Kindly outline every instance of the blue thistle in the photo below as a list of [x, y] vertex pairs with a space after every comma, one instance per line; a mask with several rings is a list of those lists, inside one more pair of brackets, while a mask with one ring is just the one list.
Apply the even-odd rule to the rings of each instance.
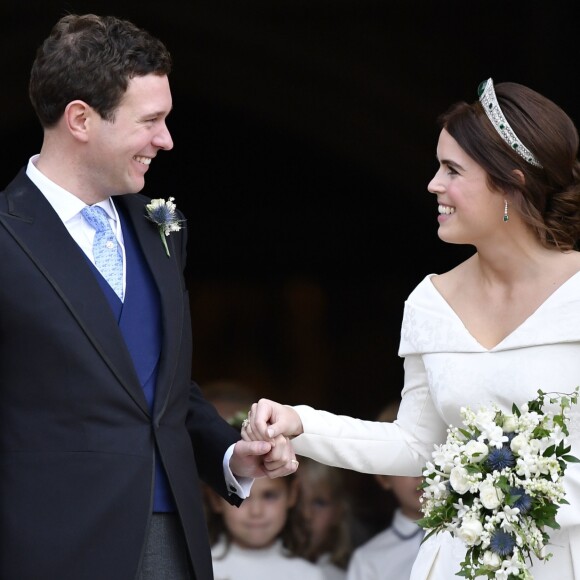
[[164, 204], [154, 207], [150, 212], [150, 219], [159, 225], [164, 225], [169, 222], [175, 219], [174, 211], [169, 208]]
[[521, 488], [511, 487], [509, 493], [516, 498], [512, 505], [512, 507], [519, 509], [522, 515], [526, 513], [531, 509], [532, 503], [532, 498]]
[[492, 535], [490, 541], [490, 550], [502, 558], [511, 555], [516, 544], [516, 542], [510, 534], [502, 530], [496, 530]]
[[177, 218], [176, 209], [173, 197], [169, 197], [168, 201], [161, 199], [152, 199], [150, 203], [146, 205], [146, 217], [153, 222], [158, 225], [159, 232], [162, 243], [168, 256], [170, 256], [169, 249], [167, 243], [166, 238], [170, 233], [181, 229], [180, 221], [184, 221]]
[[493, 448], [490, 452], [485, 462], [486, 466], [492, 471], [500, 471], [506, 468], [512, 468], [515, 464], [515, 458], [510, 448], [506, 446], [502, 446], [501, 448]]

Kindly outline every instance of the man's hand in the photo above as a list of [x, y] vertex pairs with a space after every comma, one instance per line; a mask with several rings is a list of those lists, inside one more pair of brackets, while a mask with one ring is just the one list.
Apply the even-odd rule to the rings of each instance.
[[282, 435], [289, 438], [294, 437], [303, 433], [303, 426], [300, 418], [297, 412], [290, 406], [280, 404], [268, 399], [262, 398], [257, 403], [253, 403], [247, 418], [243, 423], [241, 432], [242, 436], [245, 441], [270, 441]]
[[290, 440], [281, 435], [268, 441], [249, 441], [241, 440], [236, 443], [230, 462], [230, 467], [234, 475], [240, 477], [260, 478], [265, 477], [274, 478], [288, 475], [295, 472], [299, 466]]

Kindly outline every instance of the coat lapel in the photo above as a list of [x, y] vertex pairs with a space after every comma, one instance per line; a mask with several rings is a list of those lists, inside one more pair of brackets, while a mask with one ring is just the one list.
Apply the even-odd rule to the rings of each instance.
[[114, 315], [84, 255], [46, 199], [26, 176], [23, 170], [5, 191], [8, 212], [0, 218], [22, 249], [41, 272], [66, 304], [71, 314], [77, 321], [93, 345], [97, 354], [104, 360], [123, 387], [144, 412], [148, 414], [146, 401], [132, 362]]

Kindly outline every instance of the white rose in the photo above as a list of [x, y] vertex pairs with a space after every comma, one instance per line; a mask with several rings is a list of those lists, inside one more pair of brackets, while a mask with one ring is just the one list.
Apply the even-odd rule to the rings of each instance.
[[483, 565], [488, 567], [492, 569], [498, 569], [501, 565], [501, 558], [495, 553], [490, 550], [486, 550], [483, 555], [483, 560], [482, 558]]
[[495, 418], [496, 412], [492, 410], [482, 409], [476, 415], [474, 420], [474, 424], [481, 432], [485, 432], [494, 426], [495, 426]]
[[465, 446], [464, 452], [468, 459], [470, 463], [478, 463], [482, 461], [488, 454], [488, 449], [487, 445], [482, 442], [475, 440], [469, 440]]
[[461, 495], [465, 494], [471, 487], [471, 483], [468, 478], [468, 474], [465, 468], [458, 466], [460, 467], [455, 467], [451, 470], [449, 479], [451, 487], [458, 493]]
[[466, 519], [457, 531], [457, 536], [462, 540], [469, 546], [471, 546], [479, 544], [481, 535], [483, 531], [483, 527], [480, 521], [476, 519]]
[[487, 509], [493, 510], [499, 506], [504, 497], [504, 493], [489, 480], [484, 480], [479, 486], [479, 494], [482, 505]]
[[518, 434], [511, 440], [510, 445], [511, 450], [515, 453], [522, 455], [529, 451], [529, 444], [527, 438], [524, 434]]
[[514, 432], [518, 425], [517, 418], [513, 415], [505, 415], [502, 427], [503, 427], [503, 431], [509, 433]]

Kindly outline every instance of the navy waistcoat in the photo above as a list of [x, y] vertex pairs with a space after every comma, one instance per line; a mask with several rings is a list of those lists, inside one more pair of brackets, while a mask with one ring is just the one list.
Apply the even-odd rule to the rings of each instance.
[[[130, 354], [152, 416], [161, 348], [162, 327], [161, 318], [161, 305], [158, 290], [138, 242], [132, 225], [118, 207], [118, 211], [121, 221], [125, 249], [126, 269], [126, 289], [123, 303], [95, 266], [89, 262], [110, 304]], [[175, 511], [175, 506], [165, 471], [156, 452], [155, 465], [155, 479], [153, 505], [153, 512], [162, 512]]]

